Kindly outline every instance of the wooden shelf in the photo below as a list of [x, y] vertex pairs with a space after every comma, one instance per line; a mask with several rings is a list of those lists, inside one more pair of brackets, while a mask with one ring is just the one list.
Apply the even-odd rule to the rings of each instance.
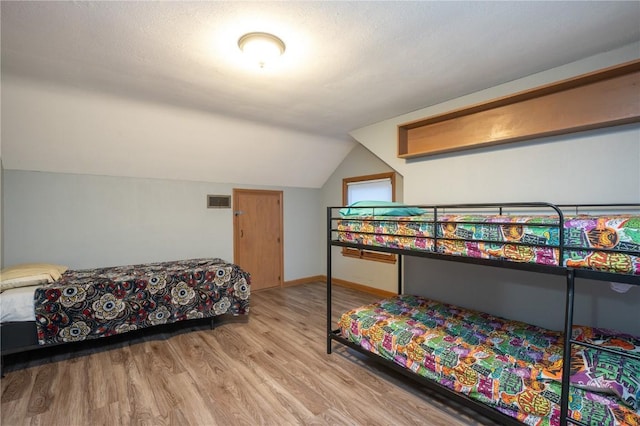
[[416, 121], [398, 125], [398, 157], [405, 159], [513, 142], [540, 137], [564, 134], [636, 122], [640, 122], [640, 60], [626, 63], [482, 103]]

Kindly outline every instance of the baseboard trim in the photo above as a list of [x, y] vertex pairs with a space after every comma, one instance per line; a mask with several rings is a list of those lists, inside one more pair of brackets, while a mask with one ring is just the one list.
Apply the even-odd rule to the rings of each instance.
[[[337, 278], [332, 278], [332, 284], [351, 289], [371, 294], [385, 298], [391, 297], [397, 295], [397, 293], [384, 290], [360, 284]], [[323, 276], [323, 281], [326, 282], [326, 276]]]
[[[332, 283], [335, 285], [371, 294], [385, 298], [391, 297], [397, 295], [397, 293], [384, 290], [345, 280], [337, 278], [332, 278]], [[317, 275], [283, 282], [283, 287], [288, 287], [306, 284], [316, 282], [326, 282], [327, 280], [325, 275]]]
[[317, 275], [319, 276], [312, 276], [289, 281], [284, 281], [282, 286], [287, 287], [299, 285], [306, 284], [319, 281], [322, 282], [326, 282], [326, 277], [322, 275]]

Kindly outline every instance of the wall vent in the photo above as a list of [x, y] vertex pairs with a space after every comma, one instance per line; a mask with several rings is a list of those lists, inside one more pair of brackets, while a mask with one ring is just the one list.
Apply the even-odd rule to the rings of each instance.
[[231, 208], [231, 195], [207, 195], [207, 208]]

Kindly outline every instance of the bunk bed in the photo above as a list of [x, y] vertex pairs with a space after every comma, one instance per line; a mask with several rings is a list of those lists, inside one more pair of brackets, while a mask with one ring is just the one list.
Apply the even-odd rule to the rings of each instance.
[[176, 328], [169, 326], [209, 320], [212, 327], [215, 320], [225, 315], [247, 315], [249, 311], [250, 275], [238, 266], [217, 258], [205, 258], [167, 262], [78, 270], [46, 264], [28, 265], [28, 276], [9, 280], [8, 274], [3, 274], [2, 289], [1, 355], [4, 362], [5, 356], [32, 350], [144, 332], [152, 328]]
[[[332, 353], [332, 342], [339, 342], [503, 424], [565, 425], [570, 424], [640, 424], [640, 339], [635, 336], [573, 324], [575, 278], [583, 278], [640, 286], [640, 204], [563, 206], [541, 203], [466, 204], [429, 206], [405, 206], [369, 202], [350, 207], [327, 207], [327, 354]], [[424, 298], [402, 294], [402, 256], [413, 256], [559, 275], [566, 278], [565, 322], [563, 332], [557, 332]], [[399, 296], [347, 311], [341, 316], [336, 329], [332, 323], [332, 250], [335, 246], [397, 254]], [[595, 366], [611, 368], [607, 375], [594, 378], [589, 369]]]

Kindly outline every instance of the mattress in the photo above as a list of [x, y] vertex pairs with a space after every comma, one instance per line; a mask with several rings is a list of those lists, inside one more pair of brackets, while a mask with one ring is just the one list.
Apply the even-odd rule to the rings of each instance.
[[[365, 349], [444, 386], [488, 405], [529, 425], [558, 425], [560, 416], [562, 353], [562, 337], [561, 333], [414, 296], [399, 296], [348, 311], [341, 316], [339, 325], [342, 336]], [[627, 359], [616, 355], [594, 355], [594, 351], [575, 345], [571, 368], [572, 385], [570, 389], [570, 416], [590, 425], [623, 425], [640, 423], [639, 400], [640, 361]], [[611, 341], [625, 350], [640, 353], [640, 338], [618, 333]], [[602, 330], [576, 326], [576, 337], [583, 336], [585, 341], [593, 342], [604, 334]]]
[[34, 293], [37, 286], [30, 286], [6, 290], [0, 294], [0, 323], [13, 322], [35, 321], [34, 304]]
[[440, 254], [578, 268], [640, 276], [640, 215], [581, 216], [565, 217], [563, 229], [563, 241], [560, 245], [560, 229], [557, 216], [470, 215], [441, 215], [435, 220], [431, 214], [417, 216], [397, 217], [382, 216], [346, 217], [337, 222], [338, 241], [377, 247], [435, 252]]
[[34, 294], [35, 317], [39, 344], [62, 343], [104, 337], [162, 324], [171, 323], [191, 319], [212, 317], [225, 314], [242, 315], [249, 313], [250, 275], [236, 265], [227, 263], [220, 259], [195, 259], [189, 260], [82, 270], [70, 270], [64, 273], [59, 281], [37, 287]]

